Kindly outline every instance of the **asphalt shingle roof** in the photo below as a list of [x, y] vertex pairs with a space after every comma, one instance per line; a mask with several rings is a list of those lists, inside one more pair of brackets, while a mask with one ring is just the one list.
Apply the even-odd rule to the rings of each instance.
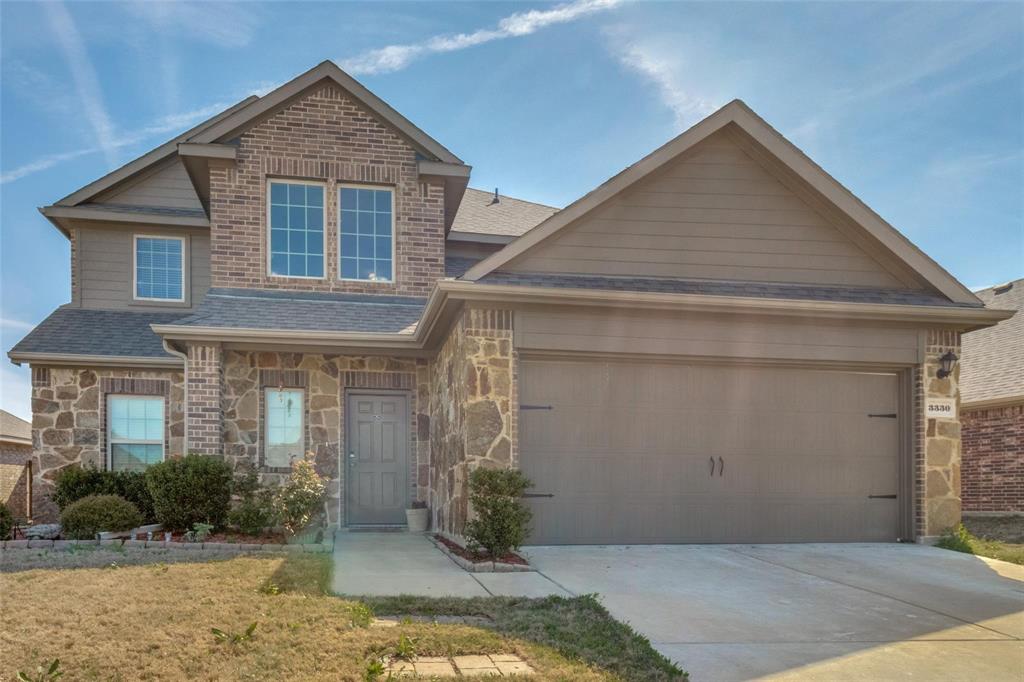
[[426, 298], [387, 296], [215, 288], [209, 290], [206, 297], [193, 314], [178, 320], [173, 324], [182, 326], [235, 328], [385, 333], [412, 334], [426, 303]]
[[940, 295], [924, 292], [835, 286], [784, 284], [742, 281], [653, 278], [611, 277], [584, 275], [499, 272], [490, 273], [478, 281], [482, 284], [499, 284], [527, 286], [662, 293], [689, 294], [823, 301], [937, 306], [960, 306]]
[[51, 353], [85, 355], [172, 358], [163, 348], [162, 341], [150, 328], [150, 324], [167, 324], [181, 317], [181, 312], [164, 313], [98, 310], [68, 307], [60, 307], [52, 313], [15, 345], [11, 352], [20, 353]]
[[[964, 403], [1012, 398], [1024, 398], [1024, 314], [1020, 312], [994, 326], [963, 335], [960, 368], [960, 382], [961, 398]], [[990, 308], [1024, 311], [1024, 279], [1017, 279], [1007, 286], [989, 288], [975, 293]]]
[[452, 226], [452, 232], [512, 236], [520, 236], [558, 211], [557, 208], [510, 197], [499, 194], [499, 202], [493, 203], [495, 193], [469, 188], [465, 192]]
[[20, 418], [4, 410], [0, 410], [0, 440], [19, 443], [31, 444], [32, 434], [32, 428], [31, 423]]

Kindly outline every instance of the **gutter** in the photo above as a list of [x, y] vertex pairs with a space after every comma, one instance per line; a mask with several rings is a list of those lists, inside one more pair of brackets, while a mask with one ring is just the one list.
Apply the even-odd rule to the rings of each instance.
[[28, 352], [18, 352], [10, 351], [7, 355], [13, 363], [20, 366], [23, 362], [55, 366], [83, 366], [81, 365], [112, 367], [158, 367], [177, 368], [181, 366], [180, 361], [170, 358], [165, 358], [145, 356], [112, 356], [77, 354]]

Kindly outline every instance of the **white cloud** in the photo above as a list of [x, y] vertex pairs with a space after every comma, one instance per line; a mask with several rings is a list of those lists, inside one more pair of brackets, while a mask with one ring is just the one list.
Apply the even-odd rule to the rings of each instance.
[[32, 323], [12, 318], [0, 318], [0, 330], [10, 330], [27, 331], [32, 329], [35, 325]]
[[43, 3], [49, 19], [50, 26], [56, 37], [72, 74], [76, 90], [86, 119], [91, 126], [99, 147], [103, 152], [109, 166], [117, 166], [117, 147], [114, 129], [106, 110], [96, 72], [86, 50], [81, 36], [69, 12], [61, 1]]
[[470, 33], [434, 36], [420, 42], [387, 46], [369, 51], [341, 61], [341, 68], [354, 75], [370, 75], [393, 72], [403, 69], [413, 62], [433, 54], [454, 52], [498, 40], [528, 35], [552, 25], [568, 23], [589, 15], [607, 10], [622, 4], [623, 0], [575, 0], [550, 9], [529, 11], [513, 14], [501, 19], [496, 28], [479, 29]]
[[639, 43], [620, 46], [615, 51], [615, 55], [623, 65], [643, 76], [656, 87], [663, 104], [673, 112], [677, 129], [683, 130], [716, 110], [718, 106], [711, 100], [694, 94], [685, 84], [685, 68], [678, 58], [660, 51], [653, 46]]
[[926, 172], [932, 178], [964, 182], [976, 179], [1002, 166], [1024, 162], [1024, 155], [1019, 149], [1005, 153], [983, 153], [966, 155], [961, 157], [940, 159], [930, 164]]
[[241, 47], [249, 44], [254, 37], [259, 19], [254, 12], [256, 3], [228, 2], [211, 2], [201, 3], [146, 0], [128, 3], [125, 7], [133, 15], [160, 32], [175, 32], [184, 38], [196, 40], [224, 47]]

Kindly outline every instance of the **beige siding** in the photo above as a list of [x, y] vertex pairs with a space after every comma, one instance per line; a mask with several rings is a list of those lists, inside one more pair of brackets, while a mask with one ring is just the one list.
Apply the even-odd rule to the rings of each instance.
[[78, 254], [81, 279], [81, 306], [87, 308], [142, 310], [151, 309], [167, 309], [167, 305], [134, 302], [132, 296], [133, 234], [186, 236], [189, 255], [186, 277], [186, 303], [199, 304], [210, 285], [209, 235], [205, 230], [178, 231], [140, 226], [129, 228], [110, 226], [80, 229], [81, 242]]
[[193, 209], [202, 209], [201, 204], [183, 165], [180, 160], [175, 159], [172, 163], [149, 175], [145, 176], [98, 199], [99, 203], [125, 204], [123, 205], [166, 207]]
[[623, 193], [502, 269], [529, 272], [559, 272], [630, 276], [699, 278], [900, 288], [907, 286], [759, 165], [723, 133], [716, 134], [661, 171]]
[[880, 363], [907, 365], [918, 362], [919, 346], [918, 331], [914, 329], [875, 327], [859, 322], [839, 322], [797, 321], [782, 318], [696, 314], [647, 313], [623, 310], [566, 312], [536, 309], [517, 312], [516, 323], [516, 347], [521, 350], [695, 356], [765, 360]]

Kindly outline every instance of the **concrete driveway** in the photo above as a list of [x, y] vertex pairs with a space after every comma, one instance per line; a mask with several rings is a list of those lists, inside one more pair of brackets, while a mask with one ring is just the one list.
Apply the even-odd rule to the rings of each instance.
[[568, 547], [532, 547], [525, 550], [541, 573], [573, 594], [597, 592], [610, 612], [649, 638], [656, 648], [690, 672], [695, 682], [759, 679], [890, 680], [1024, 680], [1024, 568], [930, 547], [890, 544], [853, 545], [723, 545]]

